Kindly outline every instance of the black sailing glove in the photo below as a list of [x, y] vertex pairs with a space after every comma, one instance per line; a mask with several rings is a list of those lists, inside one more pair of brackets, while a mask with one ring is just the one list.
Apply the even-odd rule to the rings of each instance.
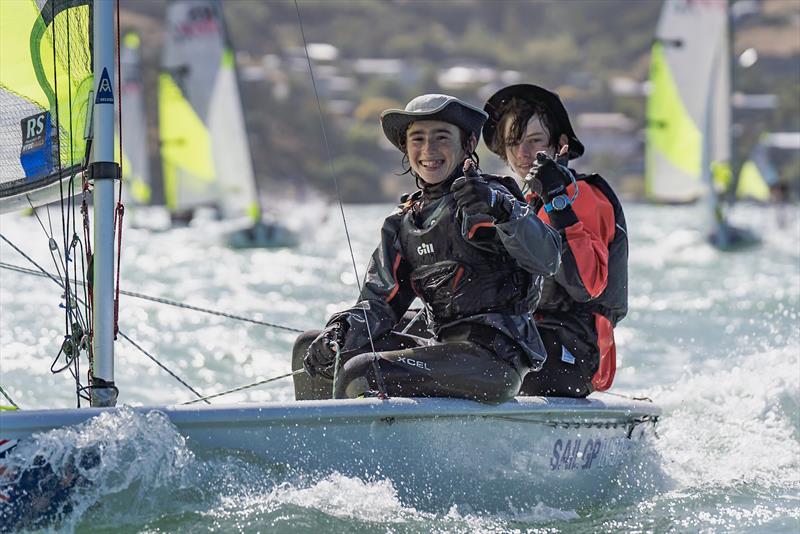
[[[544, 208], [549, 216], [550, 224], [557, 229], [564, 229], [577, 223], [579, 220], [571, 205], [573, 198], [569, 198], [567, 194], [567, 187], [573, 180], [573, 175], [566, 165], [566, 157], [563, 164], [552, 159], [545, 152], [537, 152], [536, 160], [525, 180], [530, 185], [530, 189], [541, 197], [544, 202]], [[578, 192], [578, 186], [575, 182], [575, 196]]]
[[336, 322], [324, 329], [320, 334], [309, 346], [303, 361], [305, 371], [312, 377], [318, 374], [328, 379], [333, 379], [333, 366], [335, 362], [336, 352], [336, 347], [343, 348], [346, 329], [346, 325], [342, 323]]
[[456, 203], [466, 217], [481, 213], [489, 215], [500, 223], [508, 221], [512, 209], [512, 205], [508, 195], [490, 186], [475, 170], [473, 160], [466, 160], [464, 167], [465, 175], [455, 180], [451, 187]]
[[534, 163], [525, 179], [529, 185], [531, 190], [537, 194], [543, 199], [545, 203], [549, 203], [555, 197], [566, 193], [566, 187], [572, 182], [571, 173], [566, 166], [556, 162], [544, 152], [538, 152]]

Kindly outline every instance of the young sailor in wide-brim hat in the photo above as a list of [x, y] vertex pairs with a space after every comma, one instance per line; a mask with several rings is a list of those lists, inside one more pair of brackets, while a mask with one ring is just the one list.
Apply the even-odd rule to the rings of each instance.
[[475, 135], [476, 141], [480, 136], [481, 128], [489, 116], [486, 112], [453, 96], [441, 94], [426, 94], [417, 97], [410, 101], [403, 110], [397, 109], [388, 109], [381, 114], [380, 119], [385, 136], [395, 146], [403, 152], [406, 142], [405, 136], [409, 125], [415, 121], [426, 120], [434, 120], [454, 124], [469, 134]]

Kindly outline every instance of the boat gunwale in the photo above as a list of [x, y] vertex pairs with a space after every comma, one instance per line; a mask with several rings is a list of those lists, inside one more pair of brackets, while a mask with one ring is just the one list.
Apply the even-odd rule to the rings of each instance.
[[0, 412], [0, 436], [16, 431], [37, 432], [81, 423], [97, 415], [129, 409], [141, 414], [160, 412], [179, 428], [187, 429], [200, 426], [226, 427], [230, 428], [257, 425], [273, 425], [285, 427], [304, 423], [315, 426], [330, 424], [354, 424], [375, 421], [388, 423], [451, 419], [498, 419], [510, 422], [543, 424], [555, 427], [569, 426], [582, 427], [592, 426], [607, 427], [657, 421], [662, 412], [658, 406], [650, 402], [625, 398], [619, 399], [602, 394], [603, 398], [575, 399], [564, 398], [520, 397], [499, 405], [490, 405], [458, 399], [430, 398], [394, 398], [383, 400], [377, 398], [332, 400], [272, 402], [214, 405], [121, 406], [110, 408], [102, 408], [27, 410]]

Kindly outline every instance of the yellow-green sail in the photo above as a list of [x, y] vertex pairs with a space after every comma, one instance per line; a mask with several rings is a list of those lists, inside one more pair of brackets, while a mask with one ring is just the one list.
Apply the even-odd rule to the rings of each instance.
[[[664, 53], [663, 45], [657, 41], [652, 48], [650, 76], [650, 91], [647, 104], [646, 157], [646, 195], [653, 200], [670, 199], [670, 191], [685, 184], [689, 180], [699, 181], [701, 166], [701, 153], [702, 137], [698, 127], [689, 115], [684, 105]], [[681, 173], [671, 171], [670, 166]]]
[[88, 97], [93, 85], [90, 43], [91, 32], [88, 0], [55, 0], [45, 3], [42, 10], [34, 0], [1, 0], [0, 5], [0, 111], [2, 115], [0, 140], [0, 212], [27, 206], [29, 197], [34, 203], [44, 203], [59, 196], [58, 181], [82, 169], [86, 154], [85, 132], [88, 106]]
[[[727, 4], [725, 0], [707, 0], [703, 2], [688, 2], [684, 0], [665, 0], [652, 49], [647, 112], [645, 190], [648, 200], [662, 202], [690, 202], [709, 195], [715, 189], [711, 181], [721, 178], [729, 159], [729, 76], [727, 70]], [[712, 178], [712, 168], [717, 169]]]
[[174, 211], [187, 211], [201, 205], [213, 205], [219, 208], [223, 216], [230, 218], [243, 217], [260, 218], [255, 189], [255, 182], [236, 76], [233, 52], [228, 44], [219, 3], [213, 0], [178, 1], [170, 2], [167, 12], [167, 31], [162, 57], [162, 71], [159, 83], [160, 94], [159, 99], [162, 158], [164, 162], [165, 191], [168, 207]]
[[777, 171], [769, 156], [770, 147], [781, 146], [774, 144], [774, 139], [780, 139], [780, 133], [771, 135], [762, 135], [761, 139], [753, 148], [748, 159], [741, 169], [735, 192], [737, 199], [754, 200], [761, 202], [768, 202], [771, 197], [771, 187], [778, 185], [779, 179]]
[[740, 199], [750, 199], [765, 202], [770, 199], [770, 190], [762, 174], [754, 161], [749, 160], [744, 163], [741, 169], [736, 190], [736, 197]]
[[197, 114], [169, 73], [162, 73], [159, 77], [159, 124], [164, 183], [164, 191], [167, 207], [174, 211], [186, 209], [214, 201], [212, 185], [215, 177], [214, 165], [210, 150], [211, 144], [206, 126]]

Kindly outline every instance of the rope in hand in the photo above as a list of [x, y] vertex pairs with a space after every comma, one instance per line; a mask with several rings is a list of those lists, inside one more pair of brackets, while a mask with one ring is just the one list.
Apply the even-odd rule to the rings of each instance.
[[340, 349], [339, 344], [335, 342], [331, 342], [331, 346], [335, 351], [335, 355], [333, 372], [332, 383], [331, 399], [336, 399], [335, 395], [337, 380], [338, 371], [340, 363], [341, 350]]

